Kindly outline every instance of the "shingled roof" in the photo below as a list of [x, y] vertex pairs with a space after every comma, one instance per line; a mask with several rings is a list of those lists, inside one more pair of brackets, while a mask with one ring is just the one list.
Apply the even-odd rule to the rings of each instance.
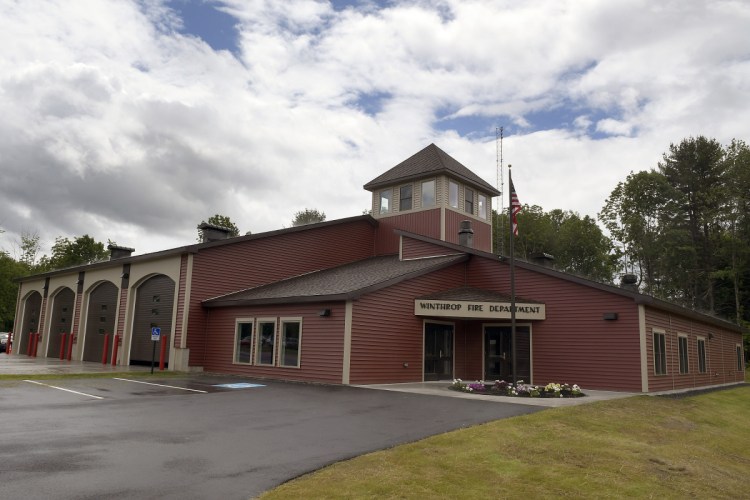
[[265, 285], [202, 301], [205, 307], [222, 307], [231, 306], [347, 300], [355, 298], [367, 293], [431, 272], [441, 269], [466, 260], [466, 254], [407, 260], [399, 260], [397, 255], [374, 257], [333, 268], [314, 272]]
[[500, 195], [499, 191], [438, 147], [433, 143], [376, 178], [364, 185], [364, 189], [371, 191], [384, 187], [432, 175], [445, 174], [458, 179], [471, 186], [495, 196]]

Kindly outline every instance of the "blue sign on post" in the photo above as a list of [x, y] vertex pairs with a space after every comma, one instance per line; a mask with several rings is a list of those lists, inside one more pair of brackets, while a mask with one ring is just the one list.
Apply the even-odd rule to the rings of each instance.
[[160, 341], [161, 328], [157, 327], [151, 327], [151, 340], [153, 341], [152, 348], [151, 375], [154, 372], [155, 354], [156, 343]]

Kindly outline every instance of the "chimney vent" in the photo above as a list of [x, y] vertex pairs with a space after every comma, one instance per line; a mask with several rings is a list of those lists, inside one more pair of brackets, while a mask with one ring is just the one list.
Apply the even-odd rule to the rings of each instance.
[[458, 234], [459, 238], [459, 245], [464, 246], [472, 249], [474, 245], [473, 240], [474, 231], [471, 227], [471, 221], [465, 220], [460, 223], [460, 229]]
[[106, 247], [110, 252], [110, 260], [113, 260], [121, 258], [130, 257], [135, 249], [127, 247], [110, 244]]
[[638, 292], [638, 277], [634, 274], [623, 274], [621, 277], [620, 287], [627, 290], [634, 292]]
[[203, 222], [198, 227], [202, 236], [202, 243], [224, 240], [230, 238], [232, 229]]

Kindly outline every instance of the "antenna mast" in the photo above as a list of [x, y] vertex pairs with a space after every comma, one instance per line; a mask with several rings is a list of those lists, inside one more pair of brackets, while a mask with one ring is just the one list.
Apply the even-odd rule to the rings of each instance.
[[497, 237], [497, 247], [499, 255], [504, 255], [505, 220], [502, 209], [498, 208], [503, 206], [504, 202], [503, 155], [503, 126], [499, 127], [496, 127], [496, 164], [497, 176], [496, 187], [500, 193], [498, 207], [497, 211], [500, 227], [498, 231], [496, 231]]

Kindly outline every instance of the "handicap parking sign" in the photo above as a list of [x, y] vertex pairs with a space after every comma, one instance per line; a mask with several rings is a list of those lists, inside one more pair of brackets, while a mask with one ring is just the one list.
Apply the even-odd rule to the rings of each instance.
[[161, 330], [159, 327], [152, 327], [151, 332], [151, 340], [154, 341], [158, 341], [160, 340], [160, 336]]

